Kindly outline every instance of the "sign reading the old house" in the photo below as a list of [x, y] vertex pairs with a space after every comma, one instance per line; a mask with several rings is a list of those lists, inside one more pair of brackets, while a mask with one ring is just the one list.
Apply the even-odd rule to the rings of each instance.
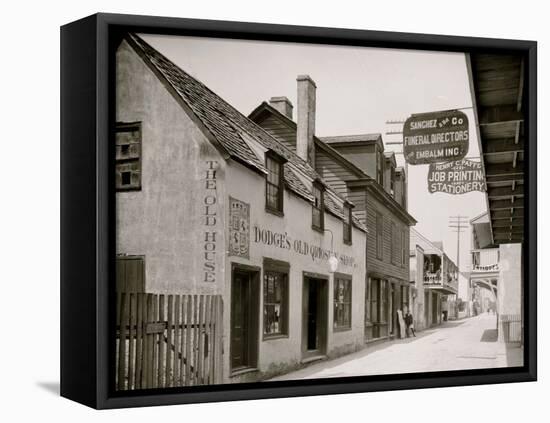
[[229, 200], [230, 215], [229, 228], [229, 254], [233, 256], [238, 256], [246, 258], [249, 258], [250, 230], [250, 205], [234, 198], [230, 197]]
[[456, 111], [439, 112], [416, 114], [406, 120], [403, 130], [403, 150], [405, 159], [408, 163], [413, 165], [437, 163], [460, 160], [464, 158], [468, 152], [469, 144], [469, 134], [468, 117], [462, 112]]
[[486, 184], [481, 163], [468, 160], [460, 160], [447, 163], [437, 164], [431, 164], [429, 168], [428, 177], [428, 189], [430, 193], [441, 192], [455, 195], [462, 194], [474, 191], [486, 192]]

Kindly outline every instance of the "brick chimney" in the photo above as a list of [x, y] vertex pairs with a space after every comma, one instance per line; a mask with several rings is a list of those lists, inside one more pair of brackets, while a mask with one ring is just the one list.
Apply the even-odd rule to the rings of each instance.
[[315, 133], [316, 92], [316, 83], [307, 75], [299, 75], [297, 78], [297, 89], [298, 93], [297, 100], [297, 132], [296, 151], [299, 156], [306, 161], [313, 167], [315, 167], [315, 157], [314, 142], [313, 138]]
[[284, 115], [290, 119], [293, 119], [293, 105], [287, 97], [284, 96], [280, 97], [271, 97], [269, 101], [270, 106], [271, 106]]

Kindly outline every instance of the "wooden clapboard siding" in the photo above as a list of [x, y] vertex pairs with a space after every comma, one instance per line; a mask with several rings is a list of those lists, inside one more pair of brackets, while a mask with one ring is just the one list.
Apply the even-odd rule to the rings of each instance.
[[345, 182], [346, 181], [358, 179], [356, 175], [344, 166], [335, 160], [327, 154], [319, 149], [316, 149], [315, 165], [315, 169], [321, 176], [326, 183], [339, 194], [344, 197], [348, 197], [348, 193], [347, 186]]
[[[401, 231], [405, 230], [405, 244], [408, 252], [410, 231], [409, 226], [386, 206], [372, 195], [366, 195], [367, 220], [366, 224], [370, 234], [367, 238], [367, 268], [369, 273], [373, 272], [379, 275], [383, 275], [407, 281], [409, 280], [409, 264], [408, 255], [407, 253], [405, 263], [401, 265]], [[381, 213], [383, 220], [383, 248], [381, 260], [377, 258], [376, 243], [376, 214]], [[394, 260], [392, 264], [391, 256], [392, 250], [391, 227], [393, 221], [396, 229], [395, 242], [393, 250]]]
[[288, 148], [294, 152], [296, 152], [296, 130], [282, 123], [281, 120], [273, 116], [269, 116], [260, 123], [259, 123], [261, 127], [273, 136]]
[[185, 386], [218, 383], [222, 383], [222, 324], [223, 303], [221, 296], [193, 295], [173, 295], [134, 293], [117, 293], [117, 304], [116, 370], [115, 383], [117, 390], [128, 390]]
[[[365, 190], [351, 190], [348, 195], [348, 198], [355, 206], [353, 210], [353, 214], [364, 224], [366, 225], [367, 223], [366, 198], [366, 194]], [[372, 234], [368, 235], [372, 237]]]

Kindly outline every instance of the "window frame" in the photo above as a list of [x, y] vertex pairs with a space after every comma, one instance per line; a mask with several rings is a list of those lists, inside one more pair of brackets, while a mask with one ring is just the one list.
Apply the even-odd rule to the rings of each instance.
[[[339, 273], [334, 273], [333, 284], [333, 323], [332, 327], [334, 332], [348, 331], [352, 329], [353, 312], [353, 284], [351, 275]], [[347, 305], [349, 308], [349, 325], [343, 326], [336, 326], [337, 320], [336, 308], [337, 304]], [[349, 301], [337, 301], [337, 295], [336, 291], [337, 287], [337, 282], [342, 281], [349, 285], [348, 289], [349, 295]]]
[[375, 239], [376, 245], [376, 259], [383, 261], [383, 246], [384, 242], [383, 235], [384, 221], [383, 214], [378, 211], [376, 211], [375, 223], [376, 227], [376, 241]]
[[[312, 219], [311, 228], [319, 232], [324, 232], [325, 225], [324, 224], [324, 210], [325, 206], [324, 197], [325, 191], [324, 186], [320, 182], [314, 181], [312, 185], [312, 192], [314, 199], [312, 206]], [[320, 215], [319, 220], [319, 226], [315, 225], [315, 220], [314, 215], [316, 210], [318, 210]], [[315, 194], [315, 190], [318, 190], [320, 197], [320, 203], [318, 207], [315, 206], [316, 199]]]
[[[344, 202], [343, 211], [344, 216], [343, 221], [343, 240], [344, 244], [348, 245], [352, 245], [353, 240], [352, 235], [353, 230], [352, 229], [353, 222], [352, 221], [352, 206]], [[346, 223], [346, 215], [348, 220], [348, 223]]]
[[[270, 213], [280, 216], [284, 216], [284, 164], [286, 163], [286, 159], [269, 149], [265, 154], [265, 166], [268, 173], [265, 176], [265, 210]], [[276, 163], [279, 167], [279, 171], [278, 186], [269, 181], [269, 161]], [[271, 186], [276, 187], [278, 191], [277, 206], [273, 207], [268, 200], [268, 187]]]
[[403, 267], [406, 267], [407, 262], [408, 258], [408, 249], [409, 251], [408, 244], [406, 234], [406, 229], [402, 229], [401, 232], [401, 258], [402, 263], [401, 263]]
[[[120, 121], [115, 123], [115, 188], [116, 192], [141, 191], [142, 187], [142, 156], [143, 152], [142, 143], [143, 136], [142, 133], [142, 121], [128, 122], [124, 122]], [[128, 146], [131, 144], [118, 144], [117, 135], [120, 132], [133, 132], [138, 131], [137, 143], [137, 157], [118, 157], [119, 145], [122, 150], [122, 146]], [[137, 173], [139, 180], [137, 184], [122, 185], [122, 174], [126, 172], [119, 171], [119, 165], [132, 164], [136, 163], [138, 168]], [[119, 172], [121, 181], [119, 183]]]
[[[261, 306], [262, 322], [262, 341], [285, 338], [289, 338], [289, 315], [290, 267], [290, 263], [269, 258], [264, 258], [263, 262], [262, 281], [262, 302]], [[277, 333], [265, 333], [265, 312], [267, 303], [266, 298], [267, 293], [266, 286], [267, 281], [266, 276], [270, 273], [276, 273], [285, 275], [283, 282], [283, 289], [281, 303], [282, 330]], [[276, 303], [268, 303], [272, 305]]]

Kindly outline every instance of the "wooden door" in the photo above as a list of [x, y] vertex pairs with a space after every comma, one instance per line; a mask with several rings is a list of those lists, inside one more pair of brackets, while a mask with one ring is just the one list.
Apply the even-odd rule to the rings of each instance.
[[236, 369], [248, 366], [249, 362], [249, 313], [250, 308], [248, 305], [250, 302], [250, 274], [245, 272], [239, 272], [235, 271], [233, 277], [231, 301], [231, 361], [232, 369]]

